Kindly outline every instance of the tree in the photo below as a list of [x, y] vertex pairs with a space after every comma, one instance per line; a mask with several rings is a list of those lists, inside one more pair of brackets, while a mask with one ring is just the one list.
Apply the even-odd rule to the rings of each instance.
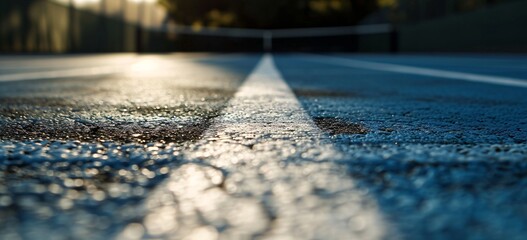
[[167, 8], [171, 14], [171, 19], [176, 22], [183, 25], [195, 25], [200, 26], [223, 27], [266, 28], [314, 27], [351, 25], [355, 24], [364, 17], [377, 9], [376, 1], [366, 0], [213, 0], [160, 0], [161, 4]]

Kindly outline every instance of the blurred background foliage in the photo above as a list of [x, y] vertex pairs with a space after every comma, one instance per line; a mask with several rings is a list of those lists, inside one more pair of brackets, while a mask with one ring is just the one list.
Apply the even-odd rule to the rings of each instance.
[[182, 25], [217, 27], [260, 28], [260, 29], [283, 28], [310, 27], [332, 26], [353, 25], [358, 23], [364, 17], [377, 9], [378, 5], [377, 1], [384, 5], [387, 0], [268, 0], [217, 0], [213, 1], [207, 0], [160, 0], [160, 4], [164, 6], [169, 10], [171, 19]]
[[213, 0], [160, 0], [159, 3], [168, 9], [170, 19], [182, 25], [191, 25], [195, 27], [227, 27], [273, 29], [280, 28], [313, 27], [355, 25], [362, 22], [373, 23], [405, 23], [421, 21], [475, 10], [503, 2], [522, 1], [520, 0]]
[[[204, 28], [241, 28], [268, 29], [343, 26], [391, 23], [396, 26], [397, 34], [390, 33], [359, 36], [314, 37], [302, 39], [292, 39], [286, 43], [278, 40], [273, 42], [274, 49], [294, 51], [328, 50], [335, 51], [372, 51], [381, 52], [396, 48], [400, 51], [518, 51], [527, 52], [527, 34], [524, 30], [527, 17], [527, 0], [0, 0], [0, 52], [18, 53], [23, 52], [114, 52], [147, 51], [156, 52], [179, 51], [260, 51], [262, 46], [261, 39], [251, 39], [199, 36], [193, 33]], [[173, 31], [177, 26], [192, 26], [192, 32], [186, 34]], [[300, 49], [301, 41], [306, 43]]]

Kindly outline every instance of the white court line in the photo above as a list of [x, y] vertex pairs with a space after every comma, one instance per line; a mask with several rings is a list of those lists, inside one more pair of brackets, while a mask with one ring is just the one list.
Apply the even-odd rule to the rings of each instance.
[[[133, 75], [139, 72], [144, 74], [148, 74], [148, 71], [157, 71], [153, 69], [160, 66], [158, 61], [171, 62], [173, 59], [159, 58], [154, 55], [150, 56], [146, 56], [133, 59], [135, 60], [126, 59], [117, 64], [113, 64], [104, 66], [77, 68], [55, 70], [28, 72], [0, 74], [0, 82], [16, 81], [39, 80], [51, 79], [68, 78], [80, 77], [101, 76], [127, 72]], [[220, 55], [213, 55], [209, 56], [205, 55], [201, 56], [187, 56], [183, 58], [177, 58], [178, 61], [191, 61], [203, 59], [209, 59], [232, 60], [244, 55], [242, 54], [222, 54]], [[31, 67], [21, 66], [23, 67], [11, 67], [8, 69], [15, 69], [24, 70]], [[94, 59], [90, 58], [86, 60], [92, 61]], [[74, 61], [79, 61], [78, 59]], [[62, 66], [64, 68], [68, 67]]]
[[306, 60], [323, 63], [328, 63], [336, 65], [380, 71], [401, 73], [408, 74], [425, 76], [442, 78], [485, 83], [509, 86], [522, 87], [527, 88], [527, 79], [510, 78], [506, 77], [459, 72], [442, 70], [427, 68], [407, 66], [404, 65], [381, 63], [348, 59], [344, 58], [320, 55], [308, 54], [300, 54], [303, 56], [307, 56]]
[[0, 75], [0, 82], [14, 81], [18, 81], [43, 79], [53, 79], [73, 77], [81, 77], [96, 76], [113, 74], [117, 73], [122, 72], [127, 68], [123, 66], [107, 66], [105, 67], [99, 67], [81, 68], [62, 70], [44, 71], [24, 73], [20, 73], [6, 74]]
[[[346, 173], [346, 168], [333, 161], [342, 160], [343, 156], [320, 129], [316, 127], [276, 68], [271, 55], [265, 55], [258, 65], [228, 104], [221, 116], [216, 119], [199, 141], [184, 151], [184, 159], [189, 162], [174, 170], [168, 180], [155, 190], [146, 201], [146, 216], [144, 225], [149, 233], [155, 237], [177, 236], [182, 239], [187, 237], [201, 239], [219, 235], [221, 239], [367, 239], [382, 239], [387, 236], [387, 227], [375, 201], [357, 190], [354, 182]], [[223, 226], [229, 226], [224, 231], [215, 232]], [[161, 224], [155, 219], [164, 219]]]

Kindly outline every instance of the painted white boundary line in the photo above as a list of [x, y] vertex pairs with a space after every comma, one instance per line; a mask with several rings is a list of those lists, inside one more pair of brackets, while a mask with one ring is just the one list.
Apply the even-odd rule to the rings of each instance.
[[474, 74], [470, 73], [459, 72], [409, 66], [394, 64], [381, 63], [335, 57], [322, 55], [306, 54], [301, 54], [302, 56], [306, 56], [306, 60], [322, 63], [358, 68], [380, 71], [401, 73], [408, 74], [425, 76], [442, 78], [459, 80], [492, 84], [527, 88], [527, 79], [520, 79], [489, 75]]
[[112, 66], [110, 67], [102, 67], [80, 68], [63, 70], [43, 71], [36, 72], [20, 73], [6, 74], [0, 75], [0, 82], [14, 81], [18, 81], [43, 79], [53, 79], [75, 77], [84, 77], [93, 76], [108, 75], [118, 73], [124, 71], [125, 67]]
[[[133, 76], [135, 74], [139, 73], [148, 74], [148, 71], [155, 71], [151, 69], [141, 69], [145, 65], [150, 67], [156, 64], [155, 61], [159, 59], [155, 57], [149, 56], [138, 57], [133, 54], [130, 58], [119, 61], [117, 65], [116, 63], [104, 65], [89, 67], [68, 68], [59, 64], [56, 64], [64, 69], [56, 70], [42, 70], [31, 72], [24, 72], [0, 74], [0, 82], [16, 81], [39, 80], [80, 77], [101, 76], [122, 73], [127, 73]], [[162, 58], [161, 60], [166, 62], [177, 61], [190, 61], [202, 59], [214, 59], [229, 60], [240, 56], [243, 54], [214, 54], [216, 55], [194, 56], [186, 56], [183, 58], [176, 58], [172, 59], [168, 58]], [[11, 67], [7, 69], [31, 70], [31, 67], [25, 66], [23, 67]], [[104, 57], [104, 55], [96, 55], [87, 57], [86, 60], [93, 60], [89, 58], [100, 57]], [[74, 60], [79, 62], [79, 59]], [[67, 61], [67, 59], [62, 60]]]
[[[174, 170], [169, 178], [154, 191], [146, 201], [146, 216], [144, 224], [150, 237], [161, 237], [174, 236], [204, 239], [208, 237], [226, 239], [381, 239], [387, 236], [387, 227], [374, 200], [370, 199], [355, 187], [353, 180], [346, 174], [346, 169], [334, 162], [343, 158], [339, 151], [314, 124], [282, 77], [275, 66], [271, 55], [265, 55], [226, 107], [223, 112], [203, 135], [202, 139], [183, 152], [185, 160], [189, 162]], [[224, 230], [217, 232], [223, 226], [229, 226]], [[161, 224], [157, 219], [165, 219]]]

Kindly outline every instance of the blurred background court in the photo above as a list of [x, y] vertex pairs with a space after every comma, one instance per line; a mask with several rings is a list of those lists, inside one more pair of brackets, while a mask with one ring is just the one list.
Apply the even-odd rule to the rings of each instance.
[[153, 0], [9, 0], [0, 2], [0, 53], [84, 53], [107, 52], [172, 52], [183, 51], [256, 52], [264, 50], [282, 51], [335, 51], [358, 52], [527, 52], [527, 34], [525, 30], [527, 1], [521, 0], [307, 0], [236, 1], [232, 0], [213, 1]]

